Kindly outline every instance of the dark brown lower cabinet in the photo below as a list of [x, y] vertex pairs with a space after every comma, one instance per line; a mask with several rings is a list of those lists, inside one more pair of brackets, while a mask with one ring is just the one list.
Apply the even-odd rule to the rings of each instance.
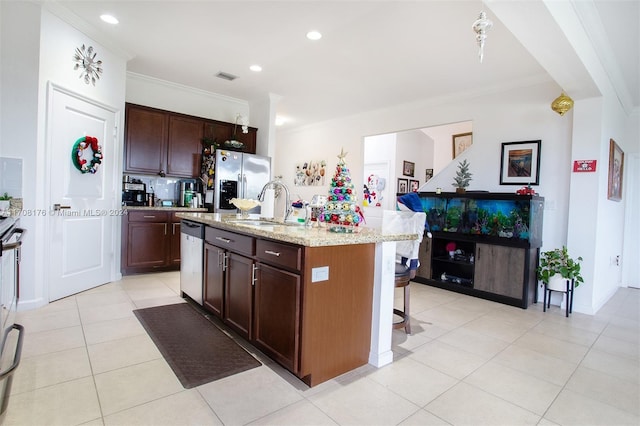
[[204, 307], [270, 357], [293, 373], [310, 387], [367, 364], [370, 350], [375, 252], [375, 244], [365, 244], [324, 247], [305, 247], [207, 226], [205, 233], [205, 284]]
[[205, 242], [204, 249], [204, 298], [203, 303], [205, 308], [219, 318], [223, 318], [224, 298], [224, 269], [223, 265], [225, 250]]
[[300, 308], [301, 283], [299, 274], [295, 274], [260, 262], [257, 268], [257, 277], [254, 292], [254, 343], [278, 362], [291, 371], [297, 371], [299, 359]]
[[174, 212], [155, 210], [128, 210], [128, 214], [124, 215], [122, 220], [121, 271], [124, 275], [137, 273], [170, 270], [176, 270], [180, 268], [180, 223]]
[[227, 266], [226, 271], [223, 320], [243, 337], [251, 340], [252, 332], [253, 275], [253, 260], [232, 252], [227, 252]]

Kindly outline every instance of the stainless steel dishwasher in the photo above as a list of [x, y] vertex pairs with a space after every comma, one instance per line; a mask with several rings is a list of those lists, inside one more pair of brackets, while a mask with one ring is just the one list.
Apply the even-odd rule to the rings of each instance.
[[180, 228], [181, 230], [181, 245], [180, 249], [181, 255], [180, 282], [180, 289], [183, 297], [188, 296], [196, 302], [201, 305], [203, 304], [203, 264], [204, 242], [204, 225], [182, 219]]

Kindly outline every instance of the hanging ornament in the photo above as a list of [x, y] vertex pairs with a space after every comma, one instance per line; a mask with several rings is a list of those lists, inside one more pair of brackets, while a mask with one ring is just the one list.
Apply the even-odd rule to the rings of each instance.
[[483, 52], [486, 36], [487, 31], [491, 29], [494, 23], [486, 17], [486, 13], [483, 11], [481, 11], [477, 20], [472, 24], [472, 28], [476, 35], [476, 39], [479, 49], [478, 54], [479, 58], [481, 64], [483, 60]]
[[551, 109], [557, 113], [562, 116], [573, 107], [574, 103], [572, 99], [563, 92], [562, 91], [561, 95], [554, 100], [551, 105]]

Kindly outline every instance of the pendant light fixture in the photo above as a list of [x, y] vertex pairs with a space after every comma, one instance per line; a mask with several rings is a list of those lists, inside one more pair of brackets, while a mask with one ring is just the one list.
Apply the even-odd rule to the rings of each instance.
[[551, 109], [557, 113], [562, 116], [573, 107], [574, 101], [562, 91], [560, 96], [553, 101], [551, 105]]
[[472, 28], [476, 35], [476, 40], [479, 47], [479, 59], [481, 64], [483, 60], [483, 52], [486, 35], [487, 31], [491, 29], [494, 23], [486, 17], [486, 13], [483, 11], [481, 11], [477, 20], [473, 23]]

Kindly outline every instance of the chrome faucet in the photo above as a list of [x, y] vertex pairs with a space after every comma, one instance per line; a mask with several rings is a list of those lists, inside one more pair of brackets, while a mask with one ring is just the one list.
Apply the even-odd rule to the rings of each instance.
[[282, 177], [277, 175], [274, 179], [265, 184], [258, 196], [258, 201], [263, 202], [266, 189], [270, 188], [270, 187], [274, 189], [276, 193], [276, 199], [279, 194], [279, 189], [283, 189], [285, 193], [285, 208], [284, 217], [283, 221], [286, 222], [288, 216], [292, 213], [293, 209], [290, 198], [290, 192], [288, 187], [280, 180]]

